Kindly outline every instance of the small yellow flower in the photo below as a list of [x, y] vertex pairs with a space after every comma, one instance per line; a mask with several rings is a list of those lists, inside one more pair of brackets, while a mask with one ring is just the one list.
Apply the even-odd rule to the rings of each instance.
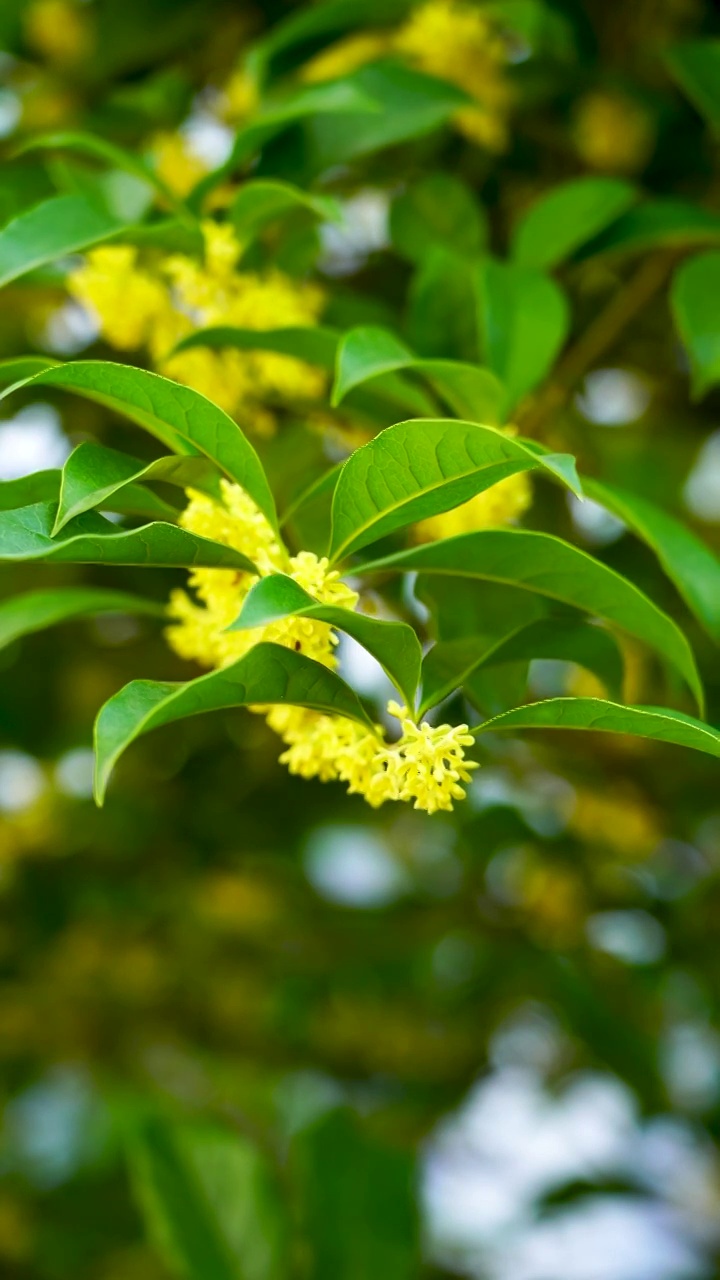
[[93, 40], [86, 7], [68, 0], [34, 0], [27, 9], [24, 18], [25, 36], [30, 47], [51, 63], [70, 66], [91, 54]]
[[223, 89], [219, 105], [220, 113], [224, 119], [231, 123], [237, 124], [243, 122], [253, 115], [259, 103], [259, 89], [256, 81], [245, 68], [240, 67], [233, 73]]
[[601, 172], [632, 174], [643, 168], [649, 159], [655, 142], [655, 132], [652, 119], [641, 104], [627, 95], [616, 91], [601, 90], [590, 93], [581, 98], [575, 110], [574, 131], [575, 144], [579, 155], [589, 166]]
[[473, 745], [475, 740], [467, 725], [451, 726], [445, 724], [433, 727], [425, 722], [417, 725], [409, 715], [407, 709], [394, 702], [389, 702], [387, 711], [401, 722], [402, 736], [395, 748], [400, 758], [400, 799], [414, 802], [414, 807], [432, 813], [438, 810], [453, 810], [453, 800], [465, 799], [465, 790], [460, 784], [470, 782], [472, 770], [479, 767], [476, 762], [465, 759], [465, 748]]
[[208, 166], [192, 149], [188, 142], [180, 133], [167, 131], [156, 134], [150, 145], [150, 152], [156, 173], [170, 191], [180, 197], [186, 196], [208, 171]]
[[120, 350], [134, 350], [147, 343], [154, 326], [168, 311], [170, 304], [167, 290], [159, 280], [137, 266], [138, 249], [127, 245], [107, 245], [89, 251], [84, 264], [71, 274], [68, 281], [68, 290], [96, 316], [102, 335], [111, 345]]
[[392, 50], [392, 37], [388, 33], [367, 31], [355, 33], [336, 42], [313, 57], [303, 68], [301, 78], [307, 83], [318, 83], [332, 80], [347, 75], [365, 65], [381, 58]]

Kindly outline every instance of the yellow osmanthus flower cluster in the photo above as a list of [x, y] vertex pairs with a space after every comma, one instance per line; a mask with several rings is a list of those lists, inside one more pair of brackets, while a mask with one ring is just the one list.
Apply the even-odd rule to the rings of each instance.
[[302, 77], [308, 82], [318, 82], [349, 74], [361, 66], [385, 56], [399, 56], [417, 69], [453, 83], [466, 92], [475, 102], [456, 112], [455, 124], [470, 139], [491, 150], [503, 150], [507, 141], [506, 117], [510, 103], [510, 89], [506, 77], [507, 47], [494, 16], [466, 0], [427, 0], [415, 8], [402, 26], [394, 31], [376, 31], [353, 34], [324, 50], [306, 65]]
[[[466, 726], [416, 724], [408, 709], [392, 701], [387, 710], [400, 722], [400, 737], [388, 743], [380, 726], [371, 729], [347, 718], [283, 704], [254, 709], [265, 712], [269, 726], [283, 739], [287, 748], [280, 758], [295, 775], [327, 781], [336, 780], [346, 783], [349, 793], [361, 794], [374, 808], [389, 800], [407, 801], [428, 813], [452, 809], [453, 801], [464, 798], [464, 788], [477, 764], [465, 758], [465, 749], [475, 741]], [[188, 581], [196, 599], [183, 590], [173, 591], [168, 608], [172, 623], [166, 632], [170, 646], [182, 657], [218, 669], [238, 660], [258, 642], [274, 642], [298, 651], [332, 669], [336, 666], [337, 635], [329, 625], [312, 619], [288, 617], [249, 631], [228, 631], [256, 577], [245, 571], [205, 568], [192, 570]], [[239, 486], [222, 481], [221, 500], [189, 490], [189, 504], [179, 520], [183, 528], [240, 550], [255, 563], [262, 577], [278, 571], [289, 575], [319, 602], [356, 609], [359, 597], [329, 566], [328, 561], [304, 550], [291, 557], [248, 495]]]
[[414, 528], [414, 538], [420, 542], [433, 541], [479, 530], [501, 527], [519, 518], [531, 506], [533, 495], [531, 482], [527, 473], [522, 472], [503, 480], [459, 506], [419, 522]]
[[82, 265], [69, 276], [68, 290], [95, 315], [103, 337], [118, 350], [147, 349], [157, 370], [200, 391], [258, 434], [272, 434], [276, 426], [276, 416], [269, 404], [319, 400], [325, 387], [326, 373], [291, 356], [258, 350], [196, 348], [172, 355], [175, 345], [191, 332], [211, 326], [225, 325], [261, 331], [282, 326], [304, 326], [316, 324], [324, 301], [322, 290], [312, 283], [295, 281], [277, 269], [247, 272], [238, 268], [241, 247], [230, 224], [208, 220], [203, 225], [205, 252], [202, 262], [184, 254], [142, 255], [133, 245], [108, 245], [89, 251]]

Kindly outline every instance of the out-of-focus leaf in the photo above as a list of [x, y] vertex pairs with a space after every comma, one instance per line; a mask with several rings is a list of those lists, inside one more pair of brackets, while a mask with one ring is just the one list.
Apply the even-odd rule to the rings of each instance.
[[322, 326], [301, 326], [262, 330], [242, 328], [231, 326], [217, 326], [198, 330], [182, 340], [174, 350], [179, 352], [197, 347], [208, 347], [212, 349], [235, 348], [242, 350], [265, 350], [296, 357], [326, 369], [332, 370], [340, 335], [335, 331]]
[[0, 230], [0, 287], [39, 267], [118, 235], [126, 224], [82, 195], [61, 195], [49, 199], [19, 215]]
[[381, 25], [399, 20], [407, 11], [410, 6], [410, 0], [323, 0], [308, 7], [297, 10], [275, 25], [254, 47], [251, 55], [253, 62], [261, 67], [268, 61], [279, 54], [314, 40], [318, 37], [339, 35], [351, 28], [366, 25]]
[[0, 386], [10, 386], [18, 382], [23, 381], [48, 368], [56, 366], [61, 362], [42, 356], [29, 356], [8, 359], [0, 361]]
[[335, 381], [332, 397], [333, 406], [339, 404], [350, 391], [368, 381], [393, 371], [410, 370], [422, 374], [455, 413], [463, 417], [493, 425], [498, 423], [503, 390], [495, 376], [488, 370], [460, 362], [425, 359], [415, 355], [389, 331], [376, 326], [363, 326], [352, 330], [342, 339], [337, 352]]
[[643, 202], [620, 216], [608, 229], [582, 247], [576, 256], [583, 259], [603, 254], [621, 255], [639, 253], [655, 248], [681, 248], [717, 244], [720, 240], [720, 215], [695, 204], [671, 198], [660, 198]]
[[704, 703], [702, 686], [690, 645], [678, 626], [631, 582], [582, 551], [552, 535], [521, 530], [484, 530], [405, 550], [359, 566], [353, 571], [359, 574], [393, 570], [476, 578], [518, 586], [573, 606], [615, 625], [646, 644], [665, 659], [682, 674], [702, 710]]
[[631, 735], [688, 747], [716, 756], [720, 756], [720, 731], [705, 723], [671, 709], [648, 707], [631, 707], [593, 698], [554, 698], [514, 709], [483, 723], [474, 732], [478, 735], [490, 730], [565, 729], [598, 731]]
[[408, 707], [414, 708], [422, 660], [422, 650], [415, 631], [405, 623], [378, 619], [344, 608], [319, 603], [291, 578], [280, 573], [259, 579], [249, 591], [238, 618], [229, 630], [252, 629], [289, 616], [299, 616], [320, 621], [349, 635], [375, 657], [402, 695]]
[[61, 473], [60, 469], [52, 469], [35, 472], [15, 480], [7, 481], [0, 481], [0, 511], [8, 511], [16, 508], [29, 506], [36, 503], [57, 501], [59, 496]]
[[153, 169], [139, 154], [124, 149], [97, 135], [81, 131], [63, 131], [36, 135], [24, 141], [17, 149], [17, 154], [38, 150], [69, 151], [97, 159], [116, 169], [124, 171], [143, 181], [162, 195], [171, 205], [176, 206], [181, 203]]
[[425, 175], [397, 197], [391, 206], [390, 231], [393, 243], [399, 254], [416, 262], [421, 262], [429, 250], [438, 245], [448, 247], [456, 253], [472, 256], [485, 247], [487, 232], [485, 218], [471, 190], [453, 175], [439, 171]]
[[666, 63], [672, 75], [698, 110], [715, 129], [720, 129], [720, 39], [705, 39], [688, 41], [673, 45], [665, 55]]
[[163, 606], [151, 600], [120, 591], [88, 587], [69, 587], [34, 591], [0, 602], [0, 650], [20, 637], [37, 632], [66, 621], [106, 613], [124, 613], [163, 616], [165, 611]]
[[218, 474], [216, 468], [206, 458], [174, 455], [149, 462], [143, 462], [118, 451], [90, 442], [82, 442], [72, 453], [63, 466], [58, 509], [53, 533], [54, 537], [71, 519], [84, 512], [103, 505], [112, 509], [111, 498], [130, 485], [156, 481], [208, 491], [214, 494], [218, 492]]
[[[277, 524], [274, 502], [264, 471], [257, 454], [238, 425], [224, 411], [193, 389], [146, 370], [103, 361], [77, 361], [47, 370], [10, 389], [42, 385], [68, 390], [96, 401], [128, 417], [151, 432], [172, 450], [179, 453], [202, 453], [217, 465], [224, 474], [242, 486], [275, 528]], [[0, 398], [9, 394], [6, 390]]]
[[0, 560], [11, 561], [36, 560], [69, 563], [191, 567], [201, 566], [234, 568], [256, 573], [255, 566], [244, 555], [232, 548], [191, 533], [172, 524], [157, 522], [136, 529], [119, 531], [115, 525], [95, 512], [87, 512], [71, 521], [56, 537], [52, 536], [56, 503], [38, 503], [20, 509], [0, 512]]
[[549, 270], [562, 262], [580, 247], [611, 224], [638, 199], [638, 190], [629, 183], [617, 178], [586, 176], [554, 187], [537, 200], [520, 220], [514, 231], [512, 243], [512, 256], [519, 265]]
[[277, 704], [301, 706], [371, 724], [357, 696], [341, 678], [326, 667], [295, 651], [276, 644], [260, 643], [233, 664], [184, 684], [137, 680], [125, 686], [100, 709], [95, 726], [96, 762], [96, 800], [102, 802], [110, 774], [120, 756], [135, 739], [154, 728], [194, 715], [214, 710], [261, 704]]
[[537, 467], [581, 497], [582, 493], [571, 455], [537, 456], [516, 440], [491, 427], [452, 420], [417, 420], [391, 426], [352, 454], [343, 467], [334, 493], [330, 555], [335, 562], [394, 530], [455, 507], [508, 476]]
[[569, 321], [568, 307], [564, 294], [551, 278], [532, 268], [486, 258], [476, 269], [479, 321], [485, 362], [507, 390], [503, 408], [507, 413], [546, 376], [566, 337]]
[[714, 640], [720, 642], [720, 563], [711, 550], [682, 523], [644, 498], [600, 481], [583, 480], [587, 495], [625, 522], [632, 531], [653, 549], [663, 568], [695, 615]]
[[672, 304], [675, 321], [690, 359], [694, 397], [698, 399], [720, 381], [720, 327], [718, 323], [717, 297], [720, 286], [720, 251], [701, 254], [682, 264], [674, 276], [672, 287]]
[[297, 1136], [293, 1152], [302, 1181], [305, 1234], [309, 1244], [312, 1280], [379, 1280], [379, 1276], [394, 1280], [413, 1280], [420, 1272], [420, 1232], [415, 1188], [416, 1172], [412, 1155], [401, 1148], [395, 1148], [360, 1132], [356, 1119], [346, 1112], [335, 1112], [325, 1116]]
[[447, 248], [437, 245], [427, 253], [415, 272], [410, 285], [405, 330], [409, 341], [418, 352], [431, 358], [458, 358], [472, 362], [479, 360], [477, 310], [472, 271], [468, 270], [467, 259]]
[[332, 197], [309, 193], [290, 183], [267, 179], [256, 179], [243, 184], [234, 199], [229, 210], [232, 223], [241, 238], [254, 236], [266, 224], [290, 210], [298, 208], [308, 210], [321, 220], [338, 222], [342, 220], [342, 211], [337, 201]]

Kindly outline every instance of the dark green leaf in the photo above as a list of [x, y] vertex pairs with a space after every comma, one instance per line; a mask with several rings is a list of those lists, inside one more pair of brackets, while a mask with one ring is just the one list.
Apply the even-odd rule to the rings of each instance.
[[720, 327], [718, 320], [717, 300], [720, 287], [720, 251], [703, 253], [682, 264], [674, 276], [672, 287], [672, 306], [676, 324], [690, 359], [694, 398], [700, 398], [720, 381]]
[[359, 449], [345, 463], [334, 494], [330, 555], [335, 561], [401, 527], [455, 507], [508, 476], [539, 466], [548, 476], [581, 494], [571, 455], [537, 456], [516, 440], [491, 427], [451, 420], [417, 420], [391, 426]]
[[308, 210], [323, 221], [342, 221], [342, 211], [337, 201], [331, 197], [309, 193], [292, 184], [276, 180], [257, 179], [242, 184], [230, 207], [230, 218], [241, 239], [255, 236], [264, 225], [291, 210], [298, 208]]
[[136, 680], [125, 686], [100, 709], [95, 728], [96, 758], [96, 799], [102, 802], [110, 774], [120, 756], [135, 739], [154, 728], [207, 711], [252, 705], [277, 703], [302, 706], [330, 714], [340, 715], [367, 725], [371, 723], [356, 695], [342, 679], [326, 667], [294, 651], [275, 644], [262, 643], [255, 646], [234, 664], [184, 684], [175, 684]]
[[616, 178], [587, 176], [564, 183], [551, 189], [537, 200], [520, 220], [513, 233], [512, 256], [519, 265], [542, 269], [551, 269], [572, 255], [576, 250], [611, 224], [637, 200], [638, 192], [631, 184]]
[[582, 259], [604, 254], [621, 255], [641, 253], [653, 248], [688, 248], [720, 243], [720, 216], [698, 205], [679, 200], [661, 198], [647, 201], [629, 210], [601, 234], [584, 246], [577, 256]]
[[487, 236], [485, 218], [471, 190], [455, 176], [440, 171], [425, 175], [396, 198], [391, 207], [390, 230], [393, 243], [399, 254], [416, 262], [421, 262], [429, 250], [438, 245], [446, 246], [457, 253], [472, 256], [484, 248]]
[[664, 57], [671, 73], [695, 106], [715, 129], [720, 129], [720, 39], [702, 39], [683, 42], [672, 46]]
[[511, 710], [482, 724], [473, 732], [480, 734], [490, 730], [519, 730], [548, 728], [599, 731], [637, 736], [688, 747], [720, 757], [720, 731], [700, 721], [671, 709], [646, 707], [630, 707], [595, 698], [555, 698]]
[[137, 529], [118, 531], [115, 525], [95, 512], [88, 512], [71, 521], [56, 538], [51, 536], [56, 510], [56, 503], [39, 503], [34, 505], [0, 513], [0, 560], [13, 561], [41, 560], [62, 563], [102, 563], [131, 565], [193, 567], [203, 566], [234, 568], [256, 573], [255, 565], [238, 551], [189, 532], [175, 525], [158, 522]]
[[237, 620], [229, 630], [251, 629], [288, 616], [300, 616], [320, 621], [349, 635], [375, 657], [402, 695], [407, 706], [414, 709], [422, 660], [421, 646], [414, 630], [405, 623], [378, 619], [344, 608], [320, 604], [291, 578], [278, 573], [259, 579], [250, 590]]
[[487, 258], [476, 269], [480, 329], [485, 362], [507, 390], [503, 408], [507, 413], [547, 375], [565, 339], [569, 323], [568, 306], [564, 295], [551, 278], [532, 268]]
[[362, 565], [353, 570], [359, 574], [386, 570], [413, 571], [483, 579], [523, 587], [580, 609], [616, 625], [654, 649], [682, 674], [701, 708], [704, 702], [702, 687], [692, 652], [685, 636], [675, 623], [630, 582], [586, 553], [549, 534], [515, 530], [486, 530], [467, 534], [400, 552]]
[[105, 613], [124, 613], [163, 616], [165, 611], [163, 606], [151, 600], [119, 591], [88, 587], [69, 587], [29, 592], [0, 603], [0, 650], [22, 636], [43, 630], [62, 622]]
[[125, 224], [82, 195], [61, 195], [50, 199], [19, 215], [0, 230], [0, 287], [39, 267], [113, 237], [123, 230]]

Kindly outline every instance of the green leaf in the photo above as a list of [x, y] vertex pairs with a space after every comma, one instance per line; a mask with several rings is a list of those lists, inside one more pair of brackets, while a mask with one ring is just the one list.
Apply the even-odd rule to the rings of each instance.
[[271, 351], [295, 357], [329, 370], [333, 368], [340, 335], [336, 331], [320, 326], [301, 326], [262, 330], [225, 326], [217, 326], [198, 330], [184, 338], [174, 349], [173, 354], [197, 347], [207, 347], [212, 349], [235, 348], [242, 350], [258, 350]]
[[312, 6], [294, 11], [282, 21], [275, 24], [253, 49], [252, 56], [261, 67], [274, 56], [322, 36], [337, 36], [349, 29], [369, 25], [380, 26], [398, 21], [406, 14], [410, 0], [318, 0]]
[[390, 217], [390, 232], [393, 243], [398, 253], [414, 262], [421, 262], [429, 250], [438, 245], [445, 246], [464, 256], [473, 256], [486, 246], [487, 232], [485, 218], [470, 188], [453, 175], [439, 171], [427, 174], [411, 185], [392, 202]]
[[629, 210], [608, 228], [582, 248], [577, 257], [582, 260], [600, 255], [619, 256], [645, 252], [654, 248], [692, 248], [720, 242], [720, 216], [698, 205], [679, 200], [661, 198], [647, 201]]
[[62, 472], [58, 469], [39, 471], [12, 481], [0, 481], [0, 512], [44, 502], [58, 501]]
[[485, 369], [454, 361], [424, 359], [416, 356], [388, 330], [375, 326], [361, 326], [348, 332], [341, 341], [337, 352], [335, 381], [331, 402], [335, 407], [355, 388], [381, 375], [400, 370], [412, 370], [423, 375], [453, 411], [464, 417], [492, 424], [498, 423], [503, 390], [494, 375]]
[[43, 356], [27, 356], [8, 359], [0, 361], [0, 386], [9, 386], [26, 380], [48, 368], [56, 366], [61, 363]]
[[255, 646], [234, 664], [183, 684], [136, 680], [125, 686], [100, 709], [95, 726], [96, 762], [96, 800], [102, 803], [110, 774], [121, 754], [141, 735], [157, 727], [207, 711], [244, 706], [279, 703], [306, 707], [329, 714], [339, 715], [372, 726], [357, 696], [339, 676], [324, 666], [294, 651], [275, 644], [262, 643]]
[[342, 222], [342, 209], [334, 197], [311, 194], [292, 184], [278, 180], [256, 179], [243, 184], [234, 199], [229, 210], [231, 220], [240, 238], [249, 238], [255, 236], [265, 224], [292, 210], [299, 208], [308, 210], [323, 221]]
[[164, 606], [146, 598], [119, 591], [92, 587], [70, 587], [66, 588], [33, 591], [0, 603], [0, 650], [20, 637], [40, 631], [63, 622], [105, 613], [126, 613], [165, 616]]
[[688, 641], [676, 624], [633, 584], [586, 553], [550, 534], [516, 530], [484, 530], [398, 552], [353, 568], [357, 574], [390, 570], [440, 574], [500, 582], [524, 588], [580, 609], [619, 627], [657, 652], [682, 674], [702, 710], [704, 700], [702, 686]]
[[56, 537], [52, 536], [56, 503], [39, 503], [11, 511], [0, 512], [0, 560], [13, 561], [41, 560], [62, 563], [100, 563], [162, 567], [223, 567], [240, 569], [254, 574], [258, 571], [249, 559], [234, 549], [191, 533], [172, 524], [157, 522], [131, 530], [118, 531], [115, 525], [95, 512], [88, 512], [76, 518]]
[[171, 1128], [159, 1119], [145, 1121], [134, 1136], [129, 1152], [133, 1185], [151, 1238], [172, 1269], [186, 1280], [243, 1280], [217, 1222], [213, 1206], [206, 1197], [199, 1179], [186, 1160]]
[[533, 268], [498, 261], [488, 258], [478, 265], [475, 275], [478, 299], [479, 325], [482, 336], [485, 362], [505, 387], [507, 392], [503, 407], [507, 413], [547, 375], [564, 341], [569, 327], [569, 314], [565, 296], [552, 279]]
[[671, 47], [665, 54], [665, 61], [672, 75], [698, 110], [715, 129], [720, 129], [720, 40], [716, 38], [682, 42]]
[[[177, 453], [203, 453], [232, 480], [241, 485], [277, 530], [277, 518], [273, 498], [258, 455], [237, 424], [222, 410], [195, 390], [146, 370], [105, 361], [80, 361], [49, 369], [10, 389], [15, 391], [19, 387], [50, 386], [74, 392], [104, 405], [144, 427]], [[11, 392], [0, 393], [0, 399]]]
[[291, 578], [280, 573], [259, 579], [248, 593], [238, 618], [229, 631], [252, 629], [289, 616], [299, 616], [317, 620], [349, 635], [375, 657], [402, 695], [407, 706], [414, 709], [422, 661], [422, 650], [415, 631], [405, 623], [376, 619], [348, 609], [319, 603]]
[[610, 225], [638, 199], [637, 189], [629, 183], [616, 178], [588, 176], [569, 181], [553, 188], [537, 200], [516, 226], [512, 240], [512, 256], [518, 265], [540, 269], [551, 269], [566, 260], [577, 249]]
[[644, 498], [599, 481], [589, 480], [583, 482], [587, 495], [625, 522], [632, 531], [652, 548], [665, 571], [692, 611], [713, 639], [720, 642], [720, 562], [710, 549], [682, 523]]
[[675, 274], [672, 285], [671, 298], [675, 322], [690, 359], [693, 395], [698, 400], [720, 381], [720, 325], [718, 321], [717, 297], [720, 286], [720, 251], [703, 253], [682, 264]]
[[186, 488], [190, 487], [218, 494], [218, 472], [206, 458], [173, 455], [148, 462], [144, 462], [112, 449], [90, 442], [82, 442], [70, 455], [63, 467], [58, 509], [53, 533], [54, 537], [70, 520], [86, 511], [109, 503], [115, 495], [133, 485], [151, 481], [160, 481]]
[[699, 750], [711, 755], [720, 756], [720, 731], [700, 721], [671, 709], [646, 707], [630, 707], [595, 698], [555, 698], [513, 709], [485, 722], [473, 731], [477, 735], [491, 730], [562, 729], [576, 729], [624, 734], [666, 742]]
[[599, 678], [611, 694], [619, 694], [623, 675], [622, 656], [615, 640], [607, 630], [572, 618], [553, 617], [538, 620], [489, 642], [481, 637], [469, 637], [452, 641], [440, 641], [428, 651], [423, 663], [423, 712], [462, 686], [476, 671], [511, 663], [548, 659], [571, 662], [583, 667]]
[[22, 142], [16, 150], [18, 155], [37, 150], [62, 150], [88, 156], [102, 161], [113, 168], [126, 172], [141, 180], [162, 195], [166, 201], [174, 207], [182, 207], [182, 203], [146, 161], [136, 153], [124, 149], [97, 135], [81, 131], [61, 131], [36, 135]]
[[334, 495], [330, 555], [334, 562], [399, 528], [455, 507], [508, 476], [537, 467], [578, 494], [582, 494], [571, 455], [538, 456], [514, 439], [489, 426], [451, 420], [416, 420], [391, 426], [352, 454], [342, 469]]
[[434, 359], [442, 357], [457, 358], [474, 363], [479, 361], [478, 329], [476, 297], [472, 271], [468, 269], [467, 259], [438, 244], [427, 253], [415, 272], [410, 285], [405, 331], [412, 346], [422, 354]]
[[19, 215], [0, 230], [0, 287], [39, 267], [113, 237], [124, 229], [125, 224], [82, 195], [62, 195], [49, 199]]

